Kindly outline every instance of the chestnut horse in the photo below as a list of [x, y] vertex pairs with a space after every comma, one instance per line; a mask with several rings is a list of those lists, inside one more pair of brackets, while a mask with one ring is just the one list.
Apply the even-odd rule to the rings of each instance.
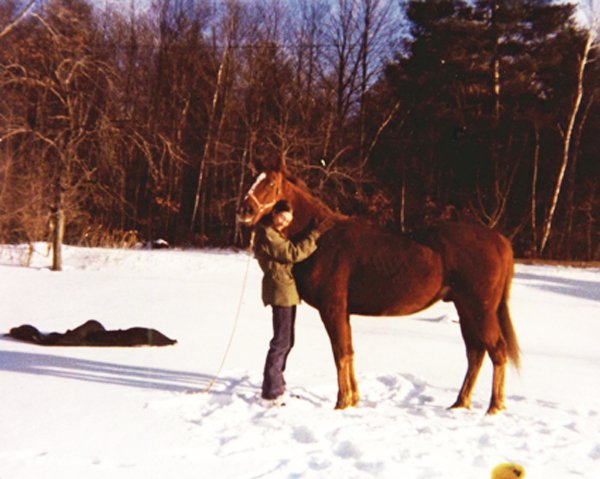
[[473, 389], [486, 352], [493, 363], [493, 382], [488, 414], [493, 414], [504, 408], [504, 384], [507, 358], [518, 367], [519, 349], [507, 304], [513, 269], [513, 253], [509, 241], [499, 233], [478, 225], [455, 222], [446, 222], [418, 233], [408, 234], [391, 233], [360, 220], [337, 214], [311, 194], [303, 183], [279, 171], [265, 171], [259, 175], [243, 200], [237, 215], [238, 221], [247, 226], [255, 226], [281, 198], [288, 200], [294, 209], [294, 219], [288, 233], [291, 237], [302, 232], [313, 219], [333, 221], [334, 226], [319, 239], [317, 251], [305, 261], [295, 266], [294, 273], [302, 299], [318, 309], [330, 339], [337, 369], [338, 393], [336, 408], [341, 409], [358, 404], [359, 396], [354, 370], [350, 315], [389, 316], [408, 315], [426, 308], [439, 300], [452, 301], [457, 309], [462, 334], [466, 347], [468, 366], [465, 378], [453, 407], [469, 408]]

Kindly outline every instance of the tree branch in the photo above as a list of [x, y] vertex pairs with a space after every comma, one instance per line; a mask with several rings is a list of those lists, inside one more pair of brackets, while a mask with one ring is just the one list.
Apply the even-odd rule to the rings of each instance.
[[13, 20], [5, 27], [0, 31], [0, 38], [4, 37], [14, 29], [19, 22], [23, 19], [34, 4], [36, 0], [30, 0], [28, 4], [18, 13], [14, 20]]

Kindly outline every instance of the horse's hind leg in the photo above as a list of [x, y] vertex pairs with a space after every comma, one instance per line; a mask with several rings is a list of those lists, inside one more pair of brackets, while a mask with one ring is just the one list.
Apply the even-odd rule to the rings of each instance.
[[468, 306], [459, 300], [455, 300], [455, 305], [459, 316], [461, 331], [466, 348], [468, 367], [463, 383], [456, 400], [450, 408], [470, 408], [472, 392], [480, 371], [485, 353], [485, 347], [479, 338], [473, 313]]
[[455, 302], [459, 315], [462, 335], [467, 349], [468, 369], [462, 386], [456, 401], [451, 407], [456, 408], [460, 407], [469, 408], [471, 403], [471, 394], [479, 373], [486, 350], [493, 364], [493, 380], [491, 400], [487, 413], [494, 414], [500, 410], [504, 409], [504, 385], [507, 356], [507, 348], [499, 326], [497, 314], [493, 310], [483, 311], [469, 307], [459, 301]]
[[490, 342], [485, 346], [493, 364], [493, 376], [492, 393], [490, 403], [487, 414], [492, 415], [505, 408], [504, 397], [504, 388], [506, 368], [507, 358], [507, 350], [506, 343], [500, 334], [496, 339]]
[[468, 368], [461, 388], [454, 404], [449, 408], [470, 408], [471, 404], [471, 398], [472, 392], [482, 365], [483, 359], [485, 354], [485, 350], [483, 346], [478, 344], [477, 345], [467, 343], [467, 352]]

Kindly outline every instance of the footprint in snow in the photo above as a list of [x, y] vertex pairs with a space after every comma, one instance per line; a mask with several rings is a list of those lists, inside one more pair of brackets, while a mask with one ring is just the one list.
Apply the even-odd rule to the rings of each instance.
[[591, 450], [589, 454], [588, 454], [591, 459], [595, 460], [599, 460], [600, 458], [600, 444], [598, 444]]
[[304, 426], [300, 426], [293, 429], [292, 435], [293, 439], [300, 443], [305, 444], [315, 443], [316, 439], [312, 431], [308, 427]]
[[346, 459], [350, 459], [353, 458], [358, 459], [362, 456], [360, 449], [356, 445], [349, 441], [342, 441], [335, 449], [335, 454], [339, 457]]

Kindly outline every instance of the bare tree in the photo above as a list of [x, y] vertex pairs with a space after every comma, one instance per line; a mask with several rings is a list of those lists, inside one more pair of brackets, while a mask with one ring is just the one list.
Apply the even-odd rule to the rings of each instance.
[[[83, 207], [98, 186], [93, 180], [102, 163], [97, 147], [102, 137], [108, 137], [116, 131], [106, 109], [114, 82], [113, 70], [93, 48], [95, 29], [90, 9], [84, 3], [75, 3], [69, 6], [57, 0], [31, 15], [20, 40], [22, 48], [15, 49], [10, 64], [1, 70], [0, 89], [14, 100], [7, 105], [11, 112], [10, 120], [5, 123], [3, 140], [11, 142], [13, 150], [18, 149], [18, 156], [26, 157], [36, 155], [36, 162], [20, 161], [21, 170], [13, 178], [34, 176], [33, 184], [38, 185], [45, 196], [46, 213], [38, 216], [46, 220], [52, 236], [53, 252], [53, 270], [61, 270], [61, 246], [67, 222], [73, 225], [89, 221]], [[36, 55], [43, 50], [44, 56]]]
[[[218, 139], [220, 127], [223, 121], [223, 104], [226, 93], [227, 76], [232, 58], [232, 44], [235, 25], [234, 19], [232, 17], [227, 30], [226, 39], [226, 44], [224, 48], [216, 77], [207, 130], [203, 151], [200, 159], [199, 170], [190, 227], [192, 232], [195, 230], [197, 217], [199, 213], [201, 200], [204, 187], [207, 165], [215, 151], [215, 145]], [[204, 233], [204, 222], [202, 219], [201, 224], [201, 233]]]
[[567, 122], [563, 143], [562, 162], [557, 177], [548, 213], [545, 220], [539, 252], [543, 252], [545, 248], [551, 232], [552, 224], [563, 182], [570, 158], [573, 153], [571, 152], [573, 135], [577, 117], [579, 113], [584, 93], [584, 79], [592, 48], [595, 46], [597, 38], [600, 19], [600, 10], [597, 9], [597, 0], [589, 0], [589, 4], [590, 8], [588, 18], [589, 24], [582, 52], [579, 56], [576, 89], [571, 110]]
[[[374, 141], [370, 141], [371, 147], [366, 146], [369, 142], [367, 135], [367, 96], [369, 89], [380, 76], [395, 48], [398, 36], [397, 30], [400, 19], [399, 14], [394, 8], [394, 3], [382, 0], [359, 0], [359, 15], [360, 47], [358, 60], [360, 64], [359, 77], [359, 129], [361, 158], [366, 161], [373, 148]], [[392, 107], [391, 112], [382, 122], [383, 128], [396, 113], [400, 105]], [[375, 136], [381, 135], [381, 126]]]

